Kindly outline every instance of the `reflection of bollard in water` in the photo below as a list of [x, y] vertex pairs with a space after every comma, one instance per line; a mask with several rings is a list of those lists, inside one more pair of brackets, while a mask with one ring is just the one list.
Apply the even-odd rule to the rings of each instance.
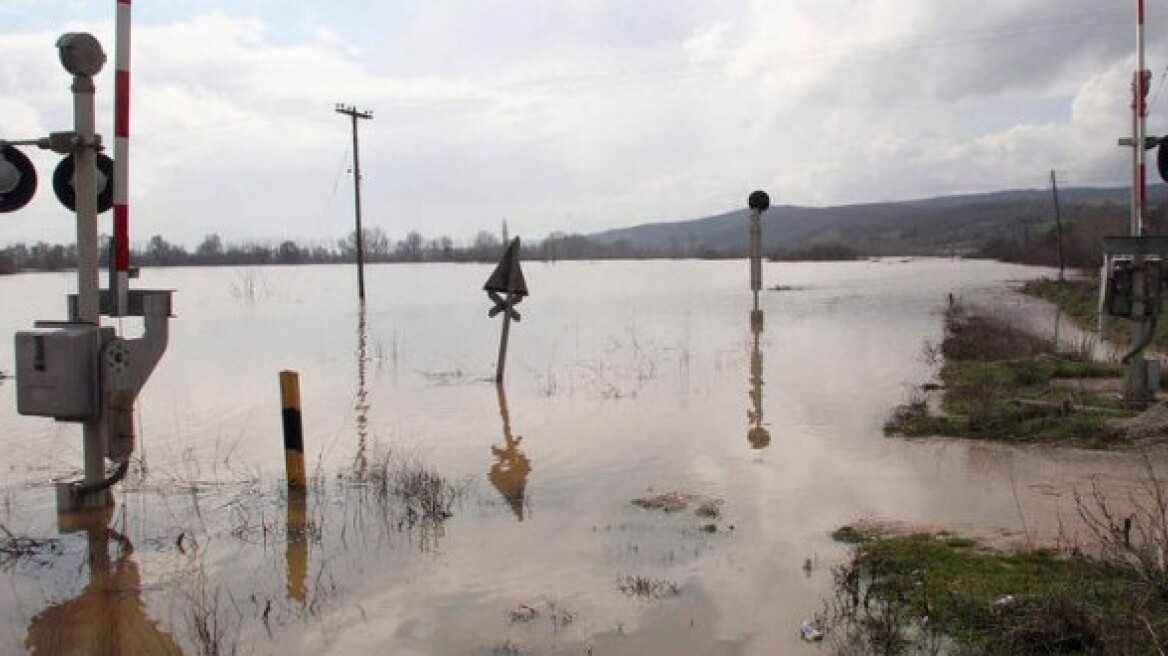
[[281, 371], [279, 375], [280, 380], [288, 498], [286, 518], [286, 556], [288, 597], [303, 603], [306, 596], [307, 558], [307, 501], [306, 478], [303, 449], [303, 441], [298, 372], [293, 371]]
[[301, 603], [306, 600], [307, 584], [308, 547], [307, 540], [307, 491], [302, 488], [289, 490], [286, 518], [286, 543], [287, 593], [289, 598]]
[[303, 436], [298, 372], [292, 371], [281, 371], [279, 375], [280, 382], [287, 483], [289, 489], [304, 489], [306, 485], [306, 476], [303, 449]]
[[281, 398], [288, 498], [286, 516], [286, 543], [287, 591], [290, 598], [303, 603], [306, 597], [307, 559], [307, 490], [304, 458], [301, 408], [298, 372], [287, 370], [279, 373]]

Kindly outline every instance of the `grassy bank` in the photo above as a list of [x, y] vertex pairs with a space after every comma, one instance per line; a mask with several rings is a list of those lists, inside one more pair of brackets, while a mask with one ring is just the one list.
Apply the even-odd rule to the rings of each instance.
[[[1099, 308], [1099, 281], [1095, 279], [1074, 279], [1061, 282], [1044, 278], [1025, 283], [1019, 290], [1024, 293], [1047, 301], [1055, 305], [1078, 325], [1088, 331], [1098, 330]], [[1129, 321], [1119, 319], [1111, 319], [1105, 322], [1106, 337], [1109, 341], [1119, 344], [1128, 344]], [[1168, 321], [1161, 320], [1153, 336], [1151, 347], [1158, 350], [1168, 350]]]
[[1060, 351], [1052, 341], [1036, 337], [1002, 318], [971, 314], [957, 301], [947, 309], [944, 319], [944, 337], [939, 346], [926, 345], [924, 356], [939, 367], [941, 398], [938, 410], [923, 389], [892, 412], [884, 427], [886, 434], [914, 437], [944, 436], [1027, 442], [1067, 442], [1091, 446], [1108, 446], [1114, 437], [1106, 422], [1135, 415], [1122, 407], [1118, 396], [1092, 391], [1100, 387], [1091, 381], [1121, 377], [1122, 369], [1118, 364], [1092, 361], [1090, 344], [1076, 351]]
[[851, 561], [835, 570], [835, 593], [827, 614], [828, 633], [838, 653], [863, 654], [936, 653], [979, 654], [1158, 654], [1165, 644], [1161, 636], [1168, 636], [1168, 600], [1163, 586], [1150, 582], [1136, 569], [1118, 561], [1063, 554], [1050, 549], [1004, 552], [982, 548], [977, 542], [945, 533], [894, 534], [875, 528], [844, 527], [832, 536], [856, 547]]

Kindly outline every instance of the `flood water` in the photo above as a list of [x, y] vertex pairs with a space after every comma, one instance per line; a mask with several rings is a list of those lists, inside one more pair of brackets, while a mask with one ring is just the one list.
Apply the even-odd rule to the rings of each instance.
[[[481, 288], [493, 267], [476, 265], [379, 265], [366, 268], [367, 306], [359, 308], [353, 266], [147, 269], [136, 286], [177, 290], [169, 350], [138, 401], [139, 440], [131, 475], [116, 489], [117, 508], [87, 527], [59, 524], [52, 482], [81, 467], [80, 426], [16, 414], [15, 381], [0, 381], [1, 525], [14, 536], [37, 540], [0, 570], [0, 654], [18, 653], [473, 654], [813, 654], [822, 648], [799, 641], [799, 622], [821, 610], [845, 550], [830, 539], [832, 529], [869, 517], [1022, 541], [1048, 539], [1075, 514], [1070, 492], [1097, 478], [1112, 486], [1134, 485], [1138, 455], [883, 437], [882, 421], [932, 371], [920, 355], [925, 340], [938, 341], [947, 294], [980, 299], [1048, 271], [985, 262], [921, 259], [844, 263], [766, 264], [763, 280], [786, 288], [758, 295], [762, 323], [753, 322], [747, 263], [690, 261], [523, 264], [531, 296], [518, 306], [523, 320], [512, 324], [503, 393], [492, 383], [501, 323]], [[24, 274], [0, 278], [0, 370], [12, 372], [12, 334], [39, 319], [62, 319], [73, 274]], [[310, 485], [306, 499], [285, 494], [278, 372], [299, 371]], [[453, 489], [449, 517], [424, 517], [385, 491], [384, 474], [397, 466], [435, 472]], [[673, 512], [638, 507], [632, 500], [671, 491], [691, 505]], [[121, 328], [130, 336], [141, 328], [128, 319]]]

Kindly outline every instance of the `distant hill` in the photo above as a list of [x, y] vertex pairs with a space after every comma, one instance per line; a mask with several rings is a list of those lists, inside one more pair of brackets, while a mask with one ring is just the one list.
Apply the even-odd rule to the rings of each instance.
[[[1027, 232], [1041, 233], [1055, 222], [1051, 190], [1016, 190], [988, 193], [950, 196], [899, 202], [861, 204], [819, 208], [784, 205], [774, 206], [763, 215], [763, 251], [769, 255], [779, 255], [828, 244], [842, 244], [868, 255], [964, 254], [978, 252], [989, 242]], [[586, 235], [589, 240], [603, 244], [623, 243], [636, 250], [668, 256], [723, 256], [744, 254], [748, 245], [748, 210], [744, 208], [705, 218], [647, 224]], [[1129, 188], [1060, 188], [1059, 196], [1062, 218], [1069, 223], [1084, 218], [1121, 218], [1129, 213]], [[1158, 184], [1148, 186], [1149, 206], [1159, 213], [1168, 201], [1168, 185]]]

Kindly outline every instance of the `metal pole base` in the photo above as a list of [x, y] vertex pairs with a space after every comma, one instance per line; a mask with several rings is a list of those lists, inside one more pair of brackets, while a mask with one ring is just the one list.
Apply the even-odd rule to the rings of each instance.
[[81, 493], [82, 487], [80, 483], [72, 482], [56, 483], [57, 505], [58, 513], [74, 513], [111, 508], [114, 504], [114, 500], [110, 490], [106, 489], [88, 493]]
[[1145, 408], [1153, 402], [1160, 382], [1160, 369], [1159, 362], [1142, 357], [1136, 357], [1128, 363], [1123, 385], [1123, 401], [1128, 407], [1141, 409]]

